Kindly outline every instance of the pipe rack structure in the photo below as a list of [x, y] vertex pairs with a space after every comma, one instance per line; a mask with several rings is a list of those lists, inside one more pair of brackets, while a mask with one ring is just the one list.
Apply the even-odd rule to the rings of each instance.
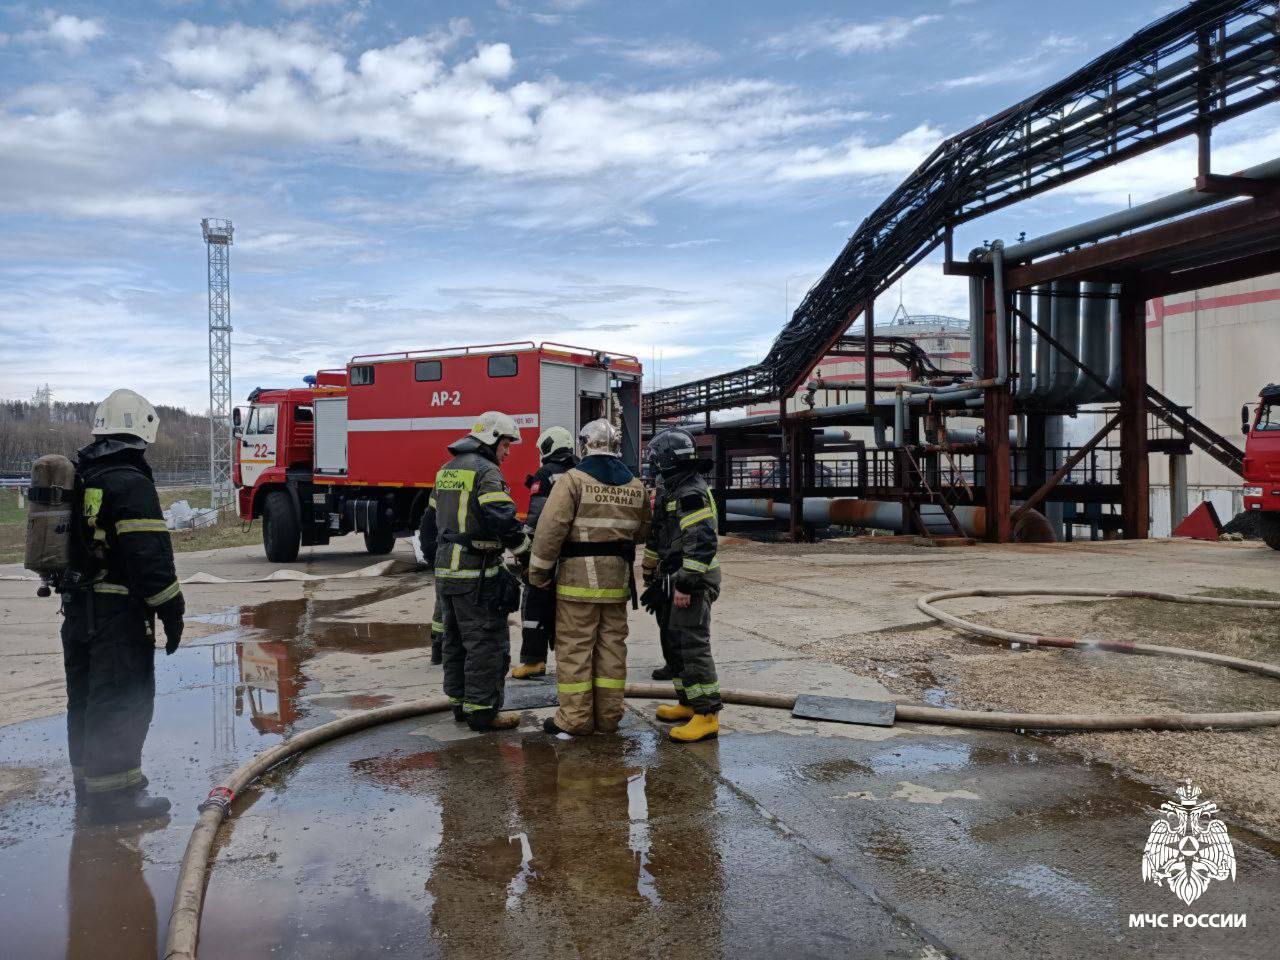
[[[917, 504], [962, 502], [987, 508], [986, 537], [999, 543], [1011, 539], [1016, 501], [1044, 501], [1119, 507], [1101, 518], [1108, 531], [1136, 539], [1148, 535], [1148, 455], [1154, 451], [1183, 456], [1195, 445], [1239, 473], [1240, 450], [1150, 387], [1146, 380], [1145, 305], [1147, 299], [1280, 271], [1280, 160], [1225, 176], [1212, 170], [1212, 132], [1217, 125], [1280, 99], [1280, 14], [1275, 3], [1199, 0], [1159, 20], [1059, 82], [944, 142], [863, 222], [830, 268], [809, 291], [760, 364], [646, 394], [644, 417], [650, 429], [702, 415], [704, 444], [717, 463], [717, 496], [788, 501], [792, 536], [805, 538], [802, 503], [806, 497], [857, 496], [900, 501], [909, 517]], [[957, 261], [952, 242], [954, 227], [1175, 141], [1194, 136], [1198, 144], [1194, 189], [1014, 245], [997, 242]], [[917, 382], [896, 386], [893, 402], [879, 395], [891, 386], [876, 383], [874, 299], [941, 245], [945, 250], [944, 272], [969, 278], [973, 375], [967, 382], [916, 373]], [[792, 410], [788, 403], [828, 353], [850, 345], [845, 331], [861, 317], [866, 382], [839, 408]], [[1063, 417], [1088, 404], [1109, 404], [1119, 440], [1097, 435], [1071, 469], [1103, 450], [1115, 462], [1087, 483], [1060, 467], [1081, 452], [1054, 443]], [[860, 457], [856, 477], [835, 478], [814, 456], [813, 427], [877, 427], [894, 422], [892, 450], [849, 450]], [[985, 422], [982, 449], [968, 450], [928, 440], [941, 418], [966, 413]], [[711, 422], [710, 412], [780, 401], [776, 420], [730, 427]], [[738, 462], [773, 459], [781, 472], [767, 483], [744, 482]], [[1017, 414], [1021, 443], [1010, 444], [1008, 428]]]

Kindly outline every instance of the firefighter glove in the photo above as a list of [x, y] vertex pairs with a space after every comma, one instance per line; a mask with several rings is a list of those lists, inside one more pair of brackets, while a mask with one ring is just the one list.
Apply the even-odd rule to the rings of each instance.
[[172, 655], [179, 647], [184, 625], [185, 602], [182, 594], [178, 593], [174, 597], [157, 607], [155, 611], [157, 617], [163, 625], [166, 639], [165, 651], [167, 655]]

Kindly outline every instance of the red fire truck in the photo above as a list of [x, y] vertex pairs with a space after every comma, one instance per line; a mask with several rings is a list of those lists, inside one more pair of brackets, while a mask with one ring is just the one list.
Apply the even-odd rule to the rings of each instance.
[[1260, 513], [1262, 537], [1267, 544], [1280, 551], [1280, 384], [1270, 384], [1260, 392], [1258, 405], [1251, 418], [1248, 404], [1242, 408], [1242, 428], [1247, 436], [1243, 469], [1244, 475], [1244, 507], [1246, 511]]
[[514, 416], [524, 435], [503, 467], [521, 514], [527, 509], [528, 493], [523, 480], [540, 465], [534, 440], [541, 430], [559, 424], [574, 434], [588, 421], [607, 415], [621, 426], [623, 459], [638, 472], [641, 453], [640, 428], [641, 366], [636, 357], [551, 343], [525, 342], [357, 356], [342, 370], [322, 370], [299, 388], [253, 390], [247, 407], [234, 411], [238, 453], [234, 468], [240, 518], [246, 521], [261, 517], [265, 555], [275, 563], [295, 560], [301, 545], [328, 544], [330, 537], [361, 531], [369, 554], [386, 554], [393, 548], [396, 537], [417, 528], [438, 468], [449, 458], [446, 445], [466, 433], [484, 410], [498, 410]]

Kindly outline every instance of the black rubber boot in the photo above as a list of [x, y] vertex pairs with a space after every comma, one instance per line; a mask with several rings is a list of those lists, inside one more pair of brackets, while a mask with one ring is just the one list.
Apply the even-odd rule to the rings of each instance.
[[89, 811], [91, 820], [96, 823], [118, 823], [131, 822], [156, 818], [167, 815], [171, 806], [168, 798], [151, 796], [144, 787], [138, 786], [127, 789], [89, 795]]
[[460, 704], [452, 706], [454, 722], [463, 723], [467, 722], [467, 718], [463, 708]]
[[670, 667], [666, 664], [652, 671], [651, 678], [660, 681], [668, 681], [673, 679], [674, 673]]
[[573, 737], [573, 735], [559, 727], [555, 722], [553, 717], [547, 717], [543, 722], [543, 728], [545, 733], [553, 736], [561, 734], [565, 734]]

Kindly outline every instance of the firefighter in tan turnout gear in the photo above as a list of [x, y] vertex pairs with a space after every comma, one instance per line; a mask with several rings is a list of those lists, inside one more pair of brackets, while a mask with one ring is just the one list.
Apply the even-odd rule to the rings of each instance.
[[155, 695], [154, 622], [159, 619], [166, 636], [166, 654], [177, 651], [183, 629], [184, 601], [176, 575], [171, 542], [144, 450], [156, 437], [159, 419], [152, 405], [132, 390], [116, 390], [96, 409], [91, 443], [76, 453], [81, 523], [72, 539], [72, 562], [61, 586], [64, 620], [61, 633], [68, 698], [67, 719], [68, 743], [77, 800], [86, 800], [92, 819], [102, 822], [140, 820], [165, 814], [171, 806], [166, 798], [149, 795], [140, 762], [152, 715]]
[[453, 705], [455, 720], [464, 721], [474, 730], [509, 729], [518, 725], [518, 716], [502, 713], [504, 681], [510, 663], [510, 641], [506, 617], [519, 606], [519, 583], [502, 565], [504, 547], [520, 558], [530, 547], [499, 465], [507, 458], [511, 444], [520, 440], [520, 432], [512, 416], [490, 410], [480, 416], [470, 432], [447, 448], [454, 456], [438, 471], [419, 534], [425, 556], [432, 556], [444, 630], [443, 647], [444, 690]]
[[659, 706], [656, 717], [664, 721], [687, 721], [671, 730], [670, 737], [677, 742], [693, 742], [716, 736], [719, 730], [720, 688], [711, 649], [710, 632], [711, 606], [720, 593], [721, 578], [717, 553], [717, 518], [715, 504], [702, 473], [709, 465], [699, 457], [691, 436], [682, 430], [668, 430], [652, 439], [649, 450], [650, 462], [660, 478], [653, 507], [654, 517], [643, 560], [645, 585], [644, 603], [658, 618], [664, 654], [673, 668], [678, 704]]
[[623, 715], [626, 674], [627, 603], [633, 596], [635, 546], [647, 538], [651, 514], [646, 490], [619, 457], [619, 430], [602, 418], [584, 426], [578, 435], [584, 459], [557, 479], [539, 520], [529, 560], [529, 581], [536, 587], [549, 587], [555, 574], [557, 686], [560, 706], [555, 715], [543, 723], [547, 733], [585, 734], [616, 731]]

